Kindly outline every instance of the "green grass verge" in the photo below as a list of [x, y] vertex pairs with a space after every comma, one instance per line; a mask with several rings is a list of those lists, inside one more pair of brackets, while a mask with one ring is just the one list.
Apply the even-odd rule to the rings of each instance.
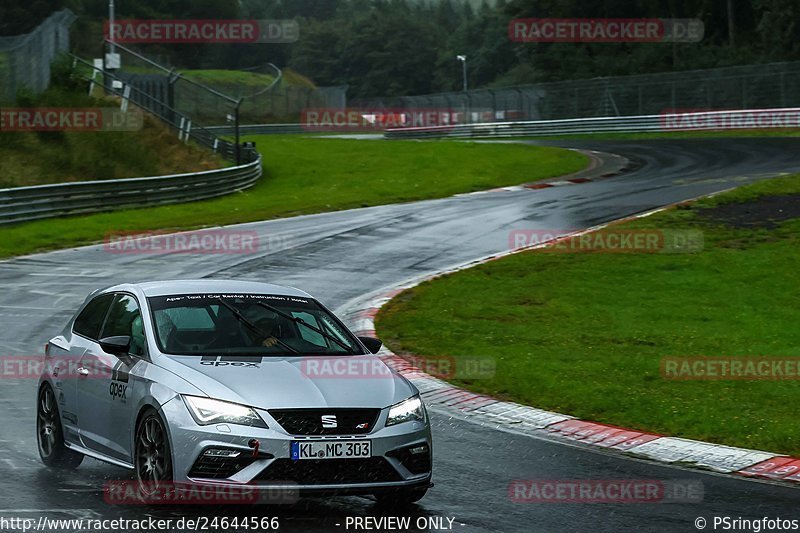
[[238, 194], [208, 201], [77, 217], [66, 220], [49, 220], [0, 227], [0, 258], [100, 241], [110, 231], [140, 231], [160, 229], [182, 229], [247, 222], [287, 216], [448, 196], [452, 194], [526, 182], [575, 172], [585, 167], [588, 161], [582, 154], [558, 148], [511, 145], [364, 141], [267, 135], [253, 137], [264, 158], [265, 176], [254, 188]]
[[707, 216], [707, 208], [753, 200], [764, 195], [800, 193], [800, 174], [764, 182], [613, 228], [695, 229], [704, 232], [705, 248], [698, 254], [668, 254], [548, 253], [528, 251], [428, 282], [398, 295], [377, 316], [377, 333], [394, 351], [432, 356], [490, 356], [497, 364], [496, 374], [492, 378], [452, 381], [471, 390], [592, 420], [671, 435], [800, 455], [800, 432], [795, 409], [800, 390], [798, 381], [680, 381], [663, 379], [659, 364], [665, 356], [800, 356], [800, 276], [797, 271], [800, 218], [786, 220], [773, 229], [738, 227]]

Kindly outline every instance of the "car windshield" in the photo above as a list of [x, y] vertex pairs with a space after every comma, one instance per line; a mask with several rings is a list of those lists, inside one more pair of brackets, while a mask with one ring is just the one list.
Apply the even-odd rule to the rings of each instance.
[[151, 309], [157, 343], [163, 353], [174, 355], [254, 355], [261, 356], [308, 355], [350, 355], [363, 353], [357, 342], [341, 323], [312, 299], [279, 295], [243, 294], [202, 294], [152, 297], [148, 300]]

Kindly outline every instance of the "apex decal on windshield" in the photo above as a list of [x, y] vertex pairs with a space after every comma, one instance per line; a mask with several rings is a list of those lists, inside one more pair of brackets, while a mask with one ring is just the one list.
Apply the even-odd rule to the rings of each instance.
[[223, 356], [203, 356], [200, 363], [201, 365], [219, 367], [236, 367], [259, 368], [263, 358], [259, 357]]

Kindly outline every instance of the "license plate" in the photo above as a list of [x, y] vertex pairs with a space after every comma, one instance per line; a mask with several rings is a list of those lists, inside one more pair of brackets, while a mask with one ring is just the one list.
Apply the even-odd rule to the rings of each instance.
[[360, 441], [293, 441], [291, 444], [291, 459], [295, 460], [318, 459], [348, 459], [367, 458], [371, 457], [371, 441], [365, 440]]

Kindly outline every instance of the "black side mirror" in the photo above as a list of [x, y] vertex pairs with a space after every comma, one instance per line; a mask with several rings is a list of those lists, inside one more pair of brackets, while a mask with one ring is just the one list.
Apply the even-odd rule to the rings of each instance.
[[112, 355], [119, 356], [127, 355], [129, 351], [131, 340], [130, 336], [116, 336], [114, 337], [109, 337], [99, 340], [100, 347], [105, 352]]
[[376, 338], [359, 336], [358, 338], [371, 353], [374, 354], [378, 353], [382, 346], [382, 341]]

